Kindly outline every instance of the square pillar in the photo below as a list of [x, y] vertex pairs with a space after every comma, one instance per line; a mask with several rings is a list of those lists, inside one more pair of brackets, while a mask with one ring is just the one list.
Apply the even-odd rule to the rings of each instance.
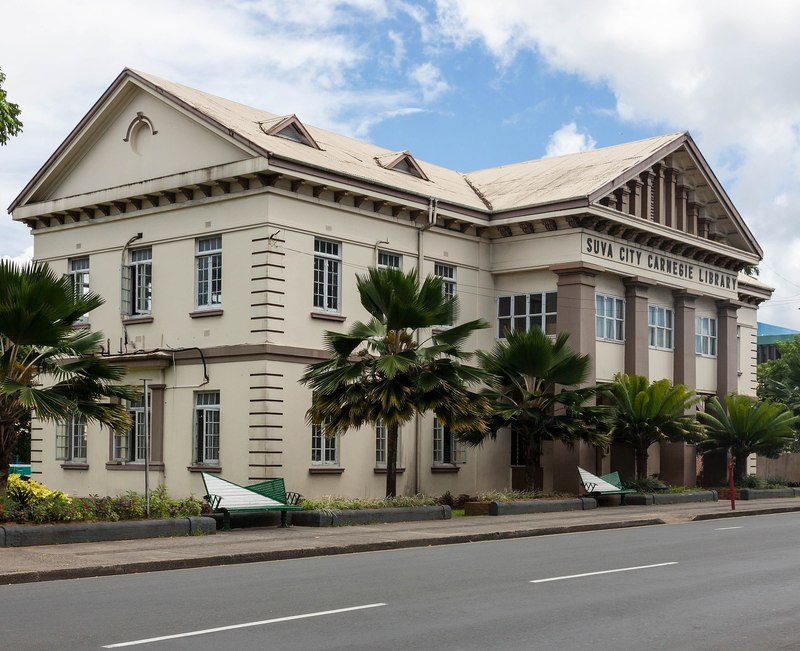
[[642, 182], [641, 193], [641, 202], [642, 210], [640, 216], [644, 219], [651, 220], [652, 216], [651, 212], [653, 207], [653, 189], [654, 173], [650, 169], [640, 174], [640, 178]]
[[736, 392], [738, 387], [737, 340], [737, 312], [740, 305], [735, 301], [717, 301], [717, 395], [721, 400], [729, 393]]
[[664, 169], [662, 165], [653, 165], [653, 171], [654, 175], [653, 180], [653, 187], [654, 209], [653, 221], [661, 224], [665, 224], [665, 186]]
[[664, 219], [663, 223], [667, 226], [675, 228], [676, 222], [676, 198], [677, 170], [670, 168], [665, 168], [664, 173], [665, 200], [664, 205]]
[[673, 384], [684, 384], [688, 389], [692, 390], [696, 389], [695, 318], [695, 301], [697, 294], [676, 289], [673, 293], [674, 323], [674, 353]]
[[638, 277], [632, 277], [624, 280], [625, 290], [625, 373], [649, 377], [648, 287], [652, 286], [650, 282]]

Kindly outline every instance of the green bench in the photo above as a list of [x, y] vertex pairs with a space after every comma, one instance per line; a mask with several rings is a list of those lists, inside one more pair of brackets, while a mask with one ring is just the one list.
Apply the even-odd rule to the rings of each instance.
[[299, 503], [302, 497], [299, 493], [286, 492], [283, 478], [270, 479], [250, 486], [244, 487], [222, 478], [208, 473], [201, 473], [207, 494], [203, 497], [211, 507], [213, 512], [223, 514], [223, 530], [230, 530], [230, 513], [281, 511], [281, 527], [287, 527], [287, 511], [303, 510]]
[[591, 496], [606, 495], [636, 493], [635, 489], [624, 489], [617, 471], [599, 477], [579, 467], [578, 468], [581, 482], [586, 493]]

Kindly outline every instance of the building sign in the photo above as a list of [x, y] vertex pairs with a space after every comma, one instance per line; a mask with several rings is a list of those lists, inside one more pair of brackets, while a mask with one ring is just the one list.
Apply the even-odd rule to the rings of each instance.
[[639, 269], [651, 275], [667, 277], [682, 284], [689, 283], [728, 292], [737, 292], [737, 275], [697, 263], [691, 260], [652, 249], [639, 247], [630, 243], [597, 236], [593, 234], [584, 233], [582, 238], [583, 252], [588, 255]]

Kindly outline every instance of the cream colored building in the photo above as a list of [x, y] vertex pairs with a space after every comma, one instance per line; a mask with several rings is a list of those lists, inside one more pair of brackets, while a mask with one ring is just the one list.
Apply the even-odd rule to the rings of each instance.
[[[378, 496], [384, 491], [382, 431], [367, 428], [330, 441], [304, 423], [311, 394], [297, 382], [306, 364], [320, 359], [323, 333], [365, 318], [355, 288], [355, 275], [379, 264], [441, 275], [460, 300], [462, 319], [484, 318], [493, 325], [470, 343], [487, 350], [508, 327], [569, 331], [573, 348], [592, 355], [594, 378], [609, 381], [620, 369], [683, 383], [703, 393], [755, 392], [756, 305], [769, 297], [771, 289], [738, 272], [761, 259], [761, 249], [687, 132], [597, 150], [462, 174], [301, 123], [295, 116], [277, 116], [136, 71], [124, 70], [15, 200], [9, 211], [33, 230], [36, 258], [107, 299], [79, 325], [105, 333], [104, 353], [129, 367], [128, 382], [150, 381], [152, 410], [151, 483], [164, 483], [172, 494], [203, 494], [199, 470], [215, 471], [240, 484], [282, 475], [290, 489], [310, 495]], [[33, 472], [49, 484], [75, 494], [111, 494], [143, 487], [143, 412], [132, 405], [138, 429], [118, 438], [92, 425], [35, 426]], [[462, 448], [427, 415], [401, 429], [399, 493], [459, 494], [509, 486], [519, 481], [510, 435], [475, 450]], [[544, 457], [545, 488], [577, 491], [577, 464], [591, 470], [630, 469], [629, 451], [548, 445]], [[674, 443], [652, 449], [650, 471], [674, 483], [694, 483], [694, 448]]]

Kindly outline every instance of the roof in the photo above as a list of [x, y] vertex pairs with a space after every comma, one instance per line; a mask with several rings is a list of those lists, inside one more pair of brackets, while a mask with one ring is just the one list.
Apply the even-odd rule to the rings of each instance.
[[800, 331], [761, 322], [757, 322], [757, 335], [759, 338], [763, 336], [792, 336], [800, 334]]
[[[481, 170], [465, 174], [417, 159], [409, 152], [397, 152], [302, 123], [294, 116], [280, 116], [176, 83], [147, 73], [125, 68], [9, 207], [9, 213], [27, 200], [65, 152], [118, 91], [130, 84], [135, 84], [174, 103], [208, 125], [234, 139], [255, 155], [267, 157], [272, 165], [296, 165], [319, 170], [330, 176], [363, 181], [418, 196], [425, 202], [430, 198], [475, 211], [498, 213], [555, 206], [569, 201], [588, 206], [635, 175], [684, 146], [726, 208], [726, 213], [753, 252], [761, 256], [761, 249], [687, 133], [679, 132], [595, 150]], [[291, 123], [312, 139], [316, 147], [279, 135], [283, 125]], [[402, 157], [419, 175], [392, 168]]]

